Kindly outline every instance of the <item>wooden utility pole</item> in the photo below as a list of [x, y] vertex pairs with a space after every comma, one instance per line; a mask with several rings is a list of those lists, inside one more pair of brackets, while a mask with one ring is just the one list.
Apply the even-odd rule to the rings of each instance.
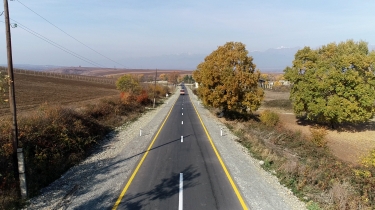
[[[17, 124], [16, 103], [15, 97], [14, 78], [13, 67], [12, 54], [10, 24], [9, 17], [8, 0], [4, 0], [4, 10], [5, 22], [6, 34], [7, 56], [8, 70], [9, 82], [8, 80], [9, 86], [9, 98], [10, 110], [13, 118], [12, 127], [11, 139], [13, 143], [13, 160], [15, 180], [20, 181], [21, 191], [22, 198], [26, 198], [27, 193], [26, 188], [26, 182], [24, 174], [24, 165], [23, 161], [22, 149], [19, 149], [19, 152], [17, 151], [18, 147], [18, 128]], [[23, 177], [22, 181], [19, 177]], [[17, 152], [20, 153], [21, 154], [17, 154]], [[19, 160], [18, 155], [21, 160]], [[23, 176], [18, 176], [21, 175]]]

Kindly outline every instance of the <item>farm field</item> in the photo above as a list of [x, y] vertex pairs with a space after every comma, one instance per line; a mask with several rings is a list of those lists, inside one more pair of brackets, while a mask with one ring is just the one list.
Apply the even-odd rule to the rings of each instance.
[[[45, 72], [50, 72], [66, 74], [85, 75], [91, 76], [106, 77], [117, 78], [122, 75], [125, 74], [137, 74], [152, 75], [152, 77], [155, 73], [155, 69], [115, 69], [99, 68], [77, 67], [63, 67], [65, 68], [60, 68], [48, 70]], [[173, 72], [177, 72], [182, 75], [188, 74], [192, 74], [192, 71], [184, 70], [168, 70], [158, 69], [158, 75], [163, 74], [168, 74]]]
[[[44, 104], [51, 105], [75, 105], [80, 106], [81, 102], [94, 101], [102, 98], [120, 95], [114, 84], [103, 84], [85, 81], [81, 81], [48, 77], [35, 75], [15, 74], [15, 82], [16, 98], [17, 112], [21, 114], [28, 110], [32, 110], [39, 107]], [[10, 114], [9, 104], [0, 104], [0, 116], [5, 116]]]
[[[328, 146], [332, 153], [337, 157], [342, 160], [351, 164], [358, 164], [363, 156], [367, 155], [371, 150], [375, 149], [375, 124], [374, 119], [368, 123], [364, 123], [357, 125], [352, 125], [340, 126], [338, 129], [334, 130], [329, 129], [326, 137]], [[280, 123], [285, 127], [291, 130], [300, 131], [307, 136], [311, 135], [310, 130], [311, 125], [307, 123], [298, 121], [293, 113], [293, 109], [281, 109], [277, 107], [273, 108], [267, 107], [262, 106], [259, 111], [266, 109], [271, 109], [275, 111], [279, 114], [280, 118]], [[281, 101], [289, 100], [289, 92], [279, 92], [269, 91], [265, 90], [265, 101]]]

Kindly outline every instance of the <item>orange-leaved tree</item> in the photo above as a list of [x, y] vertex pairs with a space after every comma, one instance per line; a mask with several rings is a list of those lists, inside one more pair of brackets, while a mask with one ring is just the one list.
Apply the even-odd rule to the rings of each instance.
[[218, 48], [205, 58], [204, 62], [200, 63], [197, 68], [193, 73], [193, 78], [199, 83], [198, 94], [202, 99], [204, 104], [210, 106], [217, 108], [222, 108], [224, 112], [228, 110], [242, 112], [252, 112], [258, 109], [263, 99], [264, 92], [258, 85], [258, 81], [260, 77], [260, 72], [254, 68], [257, 66], [252, 62], [253, 58], [249, 56], [244, 44], [240, 42], [228, 42], [223, 46], [219, 46]]

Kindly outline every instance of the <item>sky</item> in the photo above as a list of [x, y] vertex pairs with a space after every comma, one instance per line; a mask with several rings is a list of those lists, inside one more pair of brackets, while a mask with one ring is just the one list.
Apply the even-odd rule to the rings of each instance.
[[[114, 68], [187, 68], [178, 65], [179, 61], [192, 55], [196, 60], [196, 64], [191, 62], [187, 65], [193, 70], [205, 57], [218, 47], [230, 41], [243, 42], [248, 51], [264, 51], [271, 48], [309, 46], [315, 48], [332, 42], [336, 43], [350, 39], [357, 41], [363, 40], [371, 45], [375, 45], [375, 1], [369, 0], [317, 0], [313, 1], [301, 0], [271, 0], [265, 1], [243, 0], [131, 0], [37, 0], [30, 1], [22, 0], [8, 1], [11, 24], [18, 23], [17, 27], [11, 29], [13, 62], [19, 64], [72, 66], [92, 66]], [[7, 64], [4, 15], [1, 15], [0, 30], [4, 31], [0, 36], [0, 60], [0, 64]], [[153, 62], [147, 63], [152, 58]], [[42, 36], [44, 40], [37, 37]]]

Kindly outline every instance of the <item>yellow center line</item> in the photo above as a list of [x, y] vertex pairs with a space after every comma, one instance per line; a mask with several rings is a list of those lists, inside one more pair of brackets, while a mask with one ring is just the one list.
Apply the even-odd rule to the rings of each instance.
[[152, 141], [146, 151], [142, 158], [135, 169], [127, 183], [123, 189], [121, 193], [113, 207], [112, 210], [116, 210], [118, 207], [125, 194], [132, 182], [142, 164], [152, 147], [159, 134], [163, 127], [165, 123], [169, 117], [174, 106], [177, 101], [177, 99], [172, 106], [168, 114], [162, 124]]
[[[248, 210], [248, 209], [239, 191], [230, 174], [225, 165], [212, 140], [201, 118], [193, 102], [192, 103], [192, 104], [195, 110], [203, 128], [207, 136], [214, 151], [225, 173], [236, 195], [241, 205], [244, 210]], [[189, 97], [191, 101], [192, 101], [190, 97], [190, 93], [189, 96]]]

